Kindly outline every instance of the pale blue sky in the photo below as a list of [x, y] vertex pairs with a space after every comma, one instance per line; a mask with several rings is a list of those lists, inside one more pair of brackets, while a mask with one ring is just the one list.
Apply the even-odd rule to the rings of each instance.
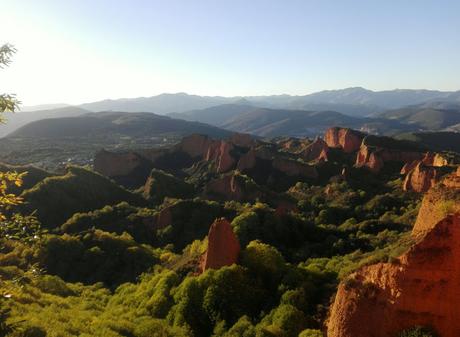
[[101, 1], [97, 0], [0, 0], [0, 43], [13, 42], [19, 50], [10, 68], [0, 71], [0, 91], [16, 92], [25, 104], [34, 104], [56, 102], [79, 103], [107, 98], [149, 96], [165, 92], [183, 92], [205, 95], [225, 95], [305, 94], [320, 90], [359, 86], [375, 90], [402, 88], [423, 88], [449, 90], [460, 90], [460, 1], [454, 0], [316, 0], [162, 0]]

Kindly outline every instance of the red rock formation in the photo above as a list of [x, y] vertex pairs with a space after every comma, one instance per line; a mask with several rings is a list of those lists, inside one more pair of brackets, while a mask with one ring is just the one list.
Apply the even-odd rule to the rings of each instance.
[[349, 153], [357, 151], [360, 147], [365, 136], [366, 135], [358, 131], [346, 128], [332, 127], [327, 130], [325, 134], [325, 141], [329, 147], [334, 148], [342, 148], [344, 152]]
[[236, 160], [232, 156], [230, 152], [235, 148], [232, 143], [225, 141], [213, 141], [209, 146], [208, 150], [204, 159], [207, 161], [215, 161], [218, 173], [223, 173], [228, 171], [232, 169], [236, 164]]
[[134, 152], [116, 153], [103, 150], [96, 153], [94, 160], [94, 170], [99, 173], [108, 177], [124, 176], [129, 174], [137, 168], [142, 165], [143, 159], [140, 155]]
[[208, 248], [201, 261], [201, 271], [203, 272], [208, 269], [218, 269], [222, 267], [232, 265], [238, 261], [240, 250], [240, 245], [238, 239], [233, 231], [230, 223], [226, 219], [222, 218], [214, 221], [210, 228], [208, 235]]
[[422, 236], [432, 228], [438, 222], [448, 214], [460, 212], [460, 172], [458, 171], [445, 177], [442, 182], [436, 185], [425, 194], [414, 226], [411, 233], [415, 236]]
[[249, 178], [233, 173], [231, 173], [212, 180], [207, 183], [204, 189], [204, 196], [212, 199], [216, 198], [223, 200], [252, 201], [262, 196], [262, 193], [258, 189], [256, 184], [252, 185], [245, 180]]
[[318, 178], [318, 173], [315, 167], [307, 165], [297, 161], [281, 158], [275, 158], [272, 162], [273, 168], [284, 173], [289, 176], [302, 176], [310, 178]]
[[[456, 172], [444, 178], [442, 182], [429, 190], [425, 195], [412, 233], [417, 242], [410, 250], [399, 258], [396, 263], [381, 263], [363, 268], [351, 275], [349, 279], [340, 284], [328, 323], [328, 337], [385, 337], [396, 336], [399, 331], [418, 325], [434, 327], [439, 336], [448, 337], [460, 336], [460, 309], [458, 305], [460, 298], [460, 212], [460, 167]], [[419, 163], [416, 168], [424, 168], [423, 164]]]
[[439, 178], [439, 174], [438, 170], [434, 167], [424, 166], [423, 162], [419, 162], [414, 169], [407, 174], [403, 184], [403, 190], [408, 191], [421, 192], [425, 192], [435, 185]]
[[432, 326], [441, 337], [460, 337], [460, 260], [460, 214], [448, 216], [439, 222], [417, 243], [395, 263], [381, 263], [365, 267], [353, 274], [339, 286], [328, 323], [328, 337], [394, 337], [402, 330], [417, 326]]
[[278, 154], [271, 149], [264, 146], [259, 147], [254, 147], [250, 149], [247, 153], [241, 156], [236, 167], [239, 171], [243, 171], [254, 168], [256, 166], [257, 160], [273, 161], [273, 160]]
[[206, 185], [205, 190], [205, 194], [210, 197], [214, 196], [218, 196], [226, 200], [243, 200], [245, 197], [243, 190], [235, 176], [236, 175], [230, 174], [232, 175], [227, 175], [217, 179], [212, 180]]
[[438, 153], [427, 152], [422, 160], [423, 164], [427, 166], [440, 167], [448, 165], [448, 160], [440, 154]]
[[318, 162], [321, 162], [328, 161], [328, 154], [329, 148], [328, 150], [324, 149], [323, 149], [317, 159]]
[[285, 138], [278, 141], [276, 143], [279, 148], [287, 151], [288, 152], [297, 154], [301, 152], [312, 143], [311, 142], [310, 140], [306, 139], [293, 138], [289, 137], [290, 138]]
[[195, 134], [183, 138], [176, 148], [186, 153], [193, 158], [200, 158], [207, 161], [214, 161], [216, 164], [216, 169], [218, 173], [223, 173], [233, 169], [236, 163], [236, 159], [232, 157], [231, 152], [234, 148], [233, 141], [243, 146], [252, 140], [249, 135], [240, 134], [236, 134], [231, 138], [233, 139], [228, 141], [222, 140], [214, 140], [206, 136]]
[[191, 158], [200, 157], [204, 158], [208, 151], [210, 145], [211, 145], [212, 141], [209, 137], [202, 135], [197, 134], [193, 134], [183, 138], [179, 144], [175, 147], [180, 150], [188, 154]]
[[[377, 173], [381, 170], [386, 162], [414, 163], [414, 161], [422, 159], [423, 154], [419, 152], [407, 151], [402, 150], [379, 147], [368, 146], [363, 142], [358, 152], [355, 164], [356, 167], [364, 167], [368, 168], [371, 172]], [[407, 169], [410, 167], [406, 167], [406, 171]]]
[[414, 161], [407, 163], [405, 163], [400, 172], [401, 175], [406, 175], [416, 167], [421, 161], [419, 160], [414, 160]]
[[319, 138], [317, 138], [314, 142], [307, 146], [300, 154], [301, 157], [306, 161], [321, 161], [319, 160], [327, 161], [327, 154], [329, 150], [329, 148], [327, 144], [323, 139]]

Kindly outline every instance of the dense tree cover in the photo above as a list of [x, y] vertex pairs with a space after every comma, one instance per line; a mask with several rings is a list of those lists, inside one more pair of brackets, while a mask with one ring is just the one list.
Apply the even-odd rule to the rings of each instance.
[[[40, 221], [24, 233], [18, 223], [9, 229], [17, 234], [0, 240], [0, 275], [5, 282], [0, 288], [7, 323], [23, 334], [32, 333], [50, 336], [78, 335], [85, 336], [151, 336], [154, 330], [159, 336], [303, 336], [315, 337], [322, 336], [323, 323], [333, 294], [340, 279], [360, 266], [378, 261], [387, 261], [398, 255], [412, 243], [406, 234], [416, 214], [420, 197], [400, 190], [401, 181], [389, 175], [386, 179], [363, 186], [353, 180], [332, 179], [325, 184], [315, 185], [300, 182], [287, 191], [297, 203], [298, 212], [278, 212], [266, 203], [215, 202], [201, 199], [165, 199], [161, 206], [150, 208], [136, 202], [140, 196], [122, 189], [111, 190], [126, 196], [126, 201], [116, 204], [117, 198], [110, 196], [110, 204], [101, 208], [101, 199], [88, 206], [89, 212], [73, 213], [72, 203], [58, 203], [69, 209], [59, 216], [67, 220], [56, 220], [51, 234], [43, 229]], [[206, 235], [213, 220], [223, 216], [229, 219], [242, 247], [238, 264], [197, 274], [197, 264], [206, 247]], [[75, 182], [60, 176], [56, 188], [48, 191], [70, 191]], [[30, 190], [42, 190], [53, 178], [46, 178]], [[71, 171], [93, 179], [94, 173], [81, 169]], [[163, 227], [158, 227], [159, 214], [168, 215]], [[117, 186], [104, 178], [105, 186]]]
[[48, 177], [41, 181], [33, 187], [24, 191], [21, 195], [27, 202], [24, 204], [23, 211], [28, 212], [36, 212], [36, 215], [43, 225], [48, 228], [53, 228], [60, 225], [64, 222], [76, 212], [84, 212], [125, 201], [135, 204], [140, 205], [145, 202], [143, 198], [126, 190], [105, 177], [87, 169], [73, 166], [68, 166], [66, 174], [59, 176], [54, 176]]
[[67, 281], [88, 283], [103, 282], [108, 286], [116, 285], [121, 283], [135, 280], [138, 275], [147, 270], [159, 260], [150, 246], [144, 246], [136, 243], [128, 233], [117, 235], [97, 230], [93, 230], [78, 236], [63, 235], [59, 236], [46, 236], [40, 243], [38, 249], [38, 261], [48, 273], [59, 276]]
[[165, 227], [159, 228], [156, 232], [158, 245], [172, 245], [175, 252], [180, 252], [183, 248], [194, 240], [204, 238], [208, 232], [210, 224], [217, 218], [228, 214], [219, 203], [216, 202], [197, 199], [176, 200], [166, 204], [166, 206], [171, 215], [172, 222]]
[[149, 200], [155, 204], [160, 204], [164, 201], [165, 197], [178, 198], [187, 198], [193, 196], [194, 189], [192, 185], [187, 183], [182, 180], [177, 178], [170, 174], [163, 171], [157, 169], [153, 169], [150, 174], [145, 185], [143, 192], [145, 198]]
[[155, 233], [152, 229], [152, 220], [157, 212], [152, 209], [132, 206], [126, 202], [122, 202], [112, 206], [108, 205], [100, 209], [84, 213], [76, 213], [59, 227], [61, 233], [75, 234], [87, 231], [91, 229], [99, 229], [108, 232], [119, 234], [126, 232], [133, 237], [136, 242], [141, 243], [153, 243], [155, 239]]

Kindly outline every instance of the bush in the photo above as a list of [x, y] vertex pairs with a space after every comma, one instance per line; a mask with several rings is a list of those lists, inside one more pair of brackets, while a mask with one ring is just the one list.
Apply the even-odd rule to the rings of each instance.
[[305, 329], [307, 330], [303, 330], [299, 335], [299, 337], [323, 337], [323, 333], [319, 330], [311, 329]]
[[44, 292], [52, 294], [63, 297], [74, 295], [74, 293], [61, 278], [51, 275], [45, 275], [41, 277], [36, 281], [37, 287]]
[[425, 327], [418, 326], [402, 331], [399, 335], [399, 337], [434, 337], [438, 336], [430, 329]]
[[61, 236], [49, 235], [40, 243], [39, 254], [40, 265], [53, 275], [57, 275], [68, 282], [82, 282], [88, 284], [99, 282], [103, 282], [108, 286], [115, 286], [122, 283], [132, 281], [159, 261], [153, 251], [147, 247], [137, 244], [129, 234], [116, 235], [101, 231], [95, 230], [84, 235], [72, 236], [66, 234]]
[[190, 198], [193, 194], [194, 190], [192, 185], [185, 182], [177, 178], [172, 175], [165, 172], [157, 169], [153, 169], [150, 174], [145, 185], [143, 194], [145, 198], [151, 201], [155, 204], [161, 204], [166, 197], [175, 198]]

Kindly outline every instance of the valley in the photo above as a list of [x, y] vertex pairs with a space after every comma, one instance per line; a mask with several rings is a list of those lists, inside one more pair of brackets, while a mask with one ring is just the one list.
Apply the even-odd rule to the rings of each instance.
[[[432, 144], [373, 135], [343, 127], [329, 127], [318, 138], [290, 137], [264, 138], [151, 114], [100, 113], [84, 115], [75, 123], [73, 117], [31, 123], [1, 141], [2, 146], [16, 142], [22, 145], [5, 157], [26, 164], [35, 163], [47, 170], [24, 166], [2, 166], [2, 171], [26, 172], [23, 185], [12, 190], [25, 201], [8, 209], [8, 215], [24, 215], [2, 229], [0, 267], [2, 302], [6, 327], [33, 334], [56, 336], [78, 333], [96, 336], [149, 336], [146, 331], [159, 330], [163, 336], [240, 336], [243, 332], [249, 336], [369, 336], [366, 330], [351, 330], [362, 317], [360, 313], [375, 310], [355, 300], [353, 290], [361, 279], [356, 277], [382, 265], [383, 274], [418, 246], [424, 235], [434, 235], [430, 229], [441, 220], [440, 226], [457, 226], [451, 215], [458, 203], [452, 193], [443, 193], [445, 200], [439, 211], [424, 211], [427, 197], [447, 181], [455, 181], [460, 155], [454, 151], [434, 150]], [[427, 319], [415, 309], [410, 309], [414, 318], [390, 325], [382, 325], [378, 336], [387, 337], [422, 324], [441, 330], [446, 337], [456, 336], [445, 328], [449, 318], [440, 312], [439, 320]], [[357, 303], [356, 314], [337, 317], [353, 303]], [[414, 223], [426, 233], [413, 238], [411, 231]], [[74, 156], [75, 162], [65, 162], [65, 156]], [[160, 142], [147, 136], [159, 134]], [[448, 183], [456, 194], [458, 185]], [[123, 144], [121, 136], [132, 139]], [[377, 282], [375, 291], [384, 286]], [[407, 262], [414, 268], [417, 262]]]

